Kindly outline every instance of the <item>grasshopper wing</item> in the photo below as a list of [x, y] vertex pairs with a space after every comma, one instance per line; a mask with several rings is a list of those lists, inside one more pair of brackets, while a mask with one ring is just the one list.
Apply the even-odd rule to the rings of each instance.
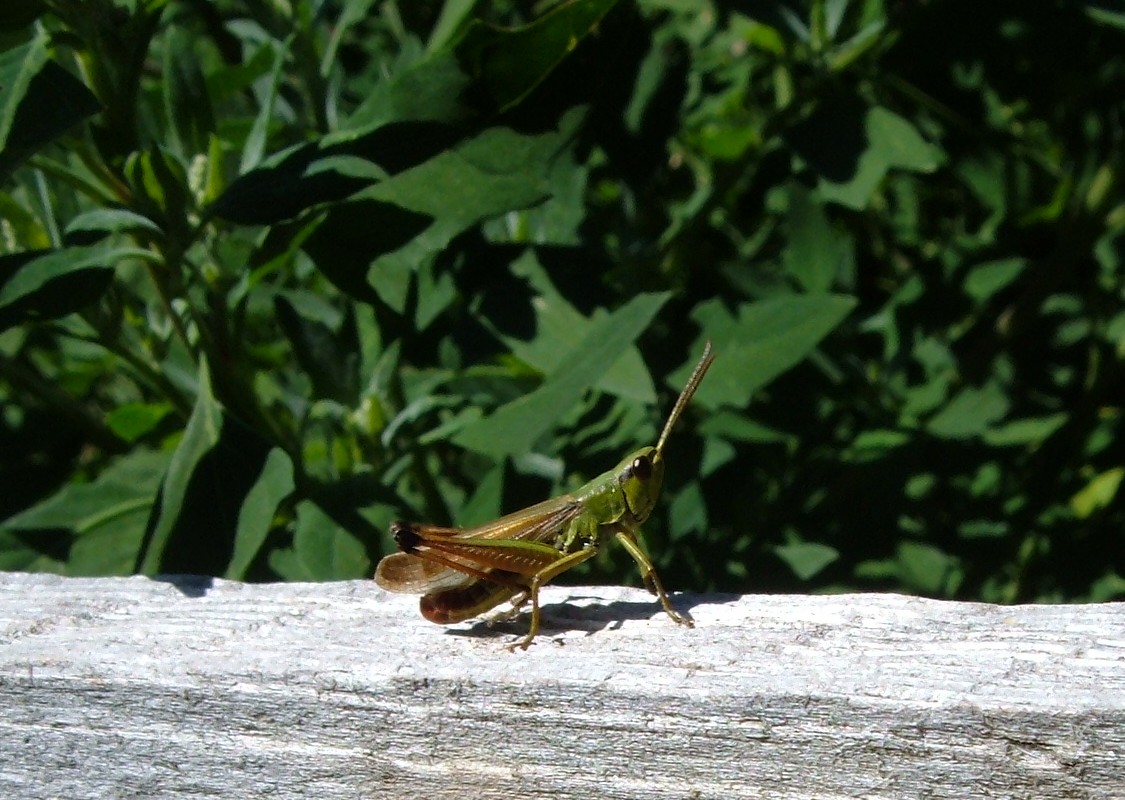
[[[472, 528], [449, 528], [413, 523], [393, 522], [392, 528], [396, 541], [404, 551], [386, 556], [380, 561], [375, 574], [376, 584], [389, 591], [415, 594], [466, 587], [494, 568], [503, 569], [506, 553], [516, 554], [500, 542], [550, 542], [582, 509], [570, 496], [563, 495]], [[545, 546], [540, 555], [531, 559], [540, 563], [559, 557], [551, 552], [554, 547]], [[445, 556], [437, 559], [426, 555], [439, 552]], [[510, 583], [498, 575], [502, 583]], [[526, 549], [521, 555], [531, 555]], [[513, 572], [525, 572], [517, 568]]]

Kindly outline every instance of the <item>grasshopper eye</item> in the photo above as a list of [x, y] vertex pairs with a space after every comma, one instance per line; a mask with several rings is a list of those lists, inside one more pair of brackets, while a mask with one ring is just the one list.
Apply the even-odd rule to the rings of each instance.
[[652, 471], [652, 464], [650, 460], [647, 456], [639, 456], [632, 461], [631, 470], [632, 475], [641, 480], [646, 481], [651, 477]]

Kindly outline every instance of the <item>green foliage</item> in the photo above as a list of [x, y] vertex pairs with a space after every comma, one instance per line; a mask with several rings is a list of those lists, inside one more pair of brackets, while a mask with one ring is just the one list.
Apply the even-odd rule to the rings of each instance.
[[[678, 589], [746, 591], [884, 589], [996, 601], [1104, 599], [1125, 594], [1122, 399], [1125, 395], [1125, 115], [1125, 15], [1105, 3], [825, 0], [752, 3], [586, 0], [535, 4], [348, 0], [270, 4], [152, 0], [11, 0], [0, 20], [0, 568], [84, 574], [187, 572], [247, 579], [317, 580], [371, 575], [394, 517], [470, 525], [576, 487], [654, 438], [706, 339], [715, 342], [716, 362], [670, 443], [666, 493], [645, 531], [666, 583]], [[637, 581], [628, 558], [609, 547], [569, 580]]]

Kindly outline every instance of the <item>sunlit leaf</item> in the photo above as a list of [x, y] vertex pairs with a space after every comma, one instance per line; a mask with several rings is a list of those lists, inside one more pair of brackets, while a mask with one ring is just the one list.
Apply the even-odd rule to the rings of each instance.
[[459, 445], [494, 456], [511, 455], [530, 450], [534, 442], [581, 397], [624, 352], [648, 326], [668, 298], [668, 294], [641, 294], [621, 308], [597, 321], [580, 344], [563, 359], [541, 387], [534, 392], [502, 407], [492, 414], [460, 432], [454, 439]]
[[[742, 407], [748, 405], [754, 392], [803, 360], [833, 330], [842, 322], [855, 306], [854, 298], [831, 295], [808, 296], [792, 295], [739, 306], [737, 316], [732, 316], [716, 301], [704, 303], [693, 312], [693, 316], [713, 342], [716, 354], [714, 367], [696, 395], [700, 404], [710, 406], [726, 404]], [[688, 372], [686, 368], [672, 376], [671, 381], [682, 385]]]
[[835, 548], [816, 542], [801, 542], [782, 545], [774, 548], [775, 554], [785, 562], [800, 580], [807, 581], [816, 575], [839, 558], [839, 553]]

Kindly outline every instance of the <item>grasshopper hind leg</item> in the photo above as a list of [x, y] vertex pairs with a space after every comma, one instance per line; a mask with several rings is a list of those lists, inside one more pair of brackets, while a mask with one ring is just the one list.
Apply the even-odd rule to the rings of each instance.
[[588, 547], [563, 556], [530, 577], [528, 587], [526, 591], [527, 597], [522, 600], [521, 606], [530, 600], [531, 606], [531, 619], [528, 632], [522, 639], [508, 646], [509, 650], [514, 652], [517, 648], [526, 650], [530, 645], [538, 633], [540, 627], [541, 613], [539, 601], [539, 589], [556, 576], [567, 570], [572, 568], [594, 556], [597, 551], [597, 547]]

